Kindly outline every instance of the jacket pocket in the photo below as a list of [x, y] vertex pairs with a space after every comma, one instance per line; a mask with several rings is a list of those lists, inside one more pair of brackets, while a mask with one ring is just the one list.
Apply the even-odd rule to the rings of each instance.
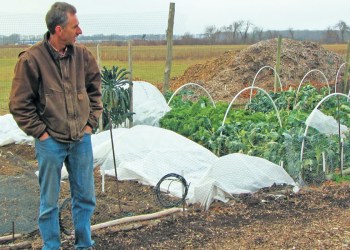
[[83, 129], [87, 123], [88, 119], [89, 119], [90, 109], [90, 104], [89, 97], [87, 93], [85, 88], [77, 91], [77, 110], [79, 125], [81, 129]]
[[65, 134], [66, 133], [68, 128], [67, 121], [67, 116], [64, 93], [59, 91], [51, 90], [50, 92], [45, 94], [45, 103], [44, 108], [42, 112], [40, 112], [40, 115], [42, 119], [49, 129], [61, 134]]

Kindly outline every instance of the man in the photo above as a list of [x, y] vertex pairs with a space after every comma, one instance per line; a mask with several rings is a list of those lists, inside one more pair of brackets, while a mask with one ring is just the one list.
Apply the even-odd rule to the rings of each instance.
[[68, 170], [72, 202], [72, 213], [75, 230], [75, 249], [82, 249], [91, 247], [94, 243], [91, 238], [90, 221], [96, 203], [95, 198], [93, 172], [93, 159], [91, 143], [91, 135], [93, 127], [97, 126], [98, 120], [102, 110], [100, 85], [101, 81], [100, 71], [95, 60], [92, 55], [85, 47], [75, 45], [76, 39], [82, 33], [74, 6], [63, 2], [55, 2], [45, 17], [48, 30], [43, 40], [20, 54], [15, 69], [9, 105], [10, 111], [20, 128], [29, 135], [35, 137], [35, 146], [39, 169], [40, 201], [40, 209], [38, 221], [40, 231], [44, 244], [43, 249], [60, 249], [60, 233], [58, 215], [58, 203], [60, 188], [61, 169], [64, 162]]

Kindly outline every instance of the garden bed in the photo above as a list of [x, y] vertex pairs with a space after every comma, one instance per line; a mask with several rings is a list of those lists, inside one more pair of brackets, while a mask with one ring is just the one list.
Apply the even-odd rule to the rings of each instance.
[[[208, 211], [203, 211], [196, 205], [186, 206], [186, 212], [145, 223], [138, 222], [131, 225], [116, 226], [94, 231], [94, 238], [96, 242], [96, 249], [206, 249], [210, 248], [223, 249], [236, 249], [241, 248], [248, 249], [306, 249], [310, 248], [327, 249], [345, 249], [350, 247], [350, 222], [348, 218], [350, 206], [350, 185], [327, 182], [320, 186], [301, 188], [300, 192], [295, 194], [287, 187], [272, 187], [264, 189], [256, 193], [236, 196], [227, 203], [214, 202]], [[122, 217], [153, 213], [165, 209], [158, 205], [155, 199], [152, 187], [142, 185], [132, 181], [119, 182], [122, 212], [118, 208], [115, 178], [110, 177], [106, 178], [106, 188], [105, 193], [101, 193], [101, 178], [96, 168], [95, 179], [97, 198], [97, 208], [94, 215], [93, 224]], [[33, 147], [24, 145], [12, 145], [1, 147], [0, 165], [2, 169], [1, 176], [8, 178], [36, 170]], [[33, 233], [19, 238], [15, 242], [30, 241], [33, 248], [39, 248], [41, 244], [40, 236], [33, 225]], [[74, 241], [63, 235], [63, 248], [73, 247]], [[68, 197], [68, 183], [62, 183], [61, 199]], [[1, 242], [3, 247], [12, 242]], [[20, 199], [29, 199], [26, 195]], [[36, 189], [35, 183], [32, 190]], [[0, 206], [4, 206], [3, 201]]]

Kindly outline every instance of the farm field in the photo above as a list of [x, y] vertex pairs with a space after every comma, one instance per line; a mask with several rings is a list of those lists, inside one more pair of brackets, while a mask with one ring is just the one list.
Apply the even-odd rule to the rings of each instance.
[[[143, 80], [159, 86], [163, 83], [165, 63], [166, 51], [166, 46], [135, 46], [132, 48], [133, 60], [133, 79], [138, 80]], [[176, 77], [182, 75], [188, 67], [195, 64], [202, 63], [212, 58], [217, 57], [229, 50], [237, 52], [247, 47], [249, 45], [210, 45], [194, 46], [184, 45], [182, 46], [174, 46], [172, 72], [171, 77]], [[8, 109], [7, 105], [12, 76], [18, 53], [26, 47], [4, 46], [0, 48], [0, 115], [8, 113]], [[128, 46], [107, 46], [101, 45], [100, 50], [101, 60], [100, 65], [109, 67], [115, 65], [128, 69]], [[345, 56], [346, 50], [346, 44], [335, 44], [333, 45], [322, 45], [325, 48]], [[97, 46], [92, 45], [87, 46], [94, 55], [97, 56]]]
[[[166, 46], [135, 46], [132, 48], [133, 54], [133, 79], [146, 81], [160, 86], [163, 81], [165, 64], [166, 50]], [[174, 46], [172, 72], [171, 78], [181, 75], [191, 65], [203, 62], [213, 57], [218, 56], [227, 50], [239, 51], [247, 46], [237, 45], [226, 46], [217, 45], [213, 46]], [[0, 47], [0, 115], [8, 112], [7, 104], [13, 71], [17, 58], [18, 53], [27, 47]], [[128, 46], [102, 46], [99, 47], [101, 58], [100, 65], [108, 67], [116, 65], [123, 68], [128, 68]], [[97, 53], [97, 46], [87, 45], [88, 48], [96, 57]]]

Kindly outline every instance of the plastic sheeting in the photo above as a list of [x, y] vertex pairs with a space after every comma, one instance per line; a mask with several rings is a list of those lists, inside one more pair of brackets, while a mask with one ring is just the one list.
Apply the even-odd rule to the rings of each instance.
[[194, 195], [193, 202], [200, 202], [202, 206], [208, 209], [213, 200], [217, 200], [226, 201], [228, 197], [232, 194], [249, 193], [254, 192], [262, 188], [271, 186], [274, 184], [287, 184], [295, 186], [297, 185], [282, 167], [262, 158], [236, 153], [219, 157], [197, 183], [199, 184], [194, 187]]
[[[270, 186], [274, 184], [282, 184], [297, 185], [283, 168], [267, 160], [242, 154], [231, 154], [219, 158], [202, 146], [186, 138], [171, 131], [165, 129], [147, 126], [137, 126], [130, 129], [117, 131], [120, 129], [114, 129], [114, 139], [117, 169], [118, 178], [121, 180], [136, 180], [144, 184], [155, 186], [160, 179], [165, 175], [169, 173], [174, 173], [182, 175], [190, 185], [187, 198], [189, 203], [199, 202], [206, 210], [215, 199], [225, 201], [230, 194], [247, 193], [256, 191], [261, 188]], [[98, 148], [94, 147], [94, 152], [97, 164], [102, 164], [101, 168], [107, 175], [114, 175], [113, 158], [110, 142], [104, 140], [104, 145], [99, 144]], [[168, 191], [175, 196], [181, 197], [182, 193], [181, 188], [173, 189], [170, 187]], [[106, 139], [108, 135], [101, 133], [100, 136]]]
[[[318, 109], [314, 109], [310, 115], [308, 117], [306, 121], [306, 125], [307, 125], [314, 128], [320, 132], [320, 133], [328, 135], [338, 135], [339, 133], [339, 128], [338, 123], [332, 116], [328, 116], [323, 113], [319, 110]], [[348, 130], [347, 126], [340, 124], [340, 131], [341, 137], [345, 138], [345, 132], [349, 131]]]
[[14, 143], [19, 144], [32, 144], [35, 142], [34, 141], [33, 137], [29, 136], [26, 135], [17, 125], [11, 114], [7, 114], [7, 115], [0, 116], [0, 146], [4, 146], [5, 145]]
[[133, 81], [133, 110], [135, 113], [133, 117], [133, 121], [134, 125], [144, 125], [159, 126], [159, 122], [160, 118], [164, 116], [166, 112], [167, 112], [171, 109], [167, 104], [165, 99], [163, 95], [155, 86], [150, 83], [142, 81]]
[[[175, 173], [184, 176], [187, 182], [191, 182], [191, 186], [195, 184], [200, 179], [202, 175], [211, 165], [217, 158], [212, 152], [192, 141], [172, 131], [160, 128], [142, 125], [138, 125], [130, 129], [113, 129], [116, 159], [117, 173], [119, 180], [136, 180], [144, 184], [155, 186], [160, 179], [165, 175], [171, 173]], [[104, 170], [107, 175], [114, 175], [113, 157], [110, 140], [109, 138], [103, 145], [94, 146], [94, 156], [96, 160], [96, 164], [101, 164], [101, 170]], [[173, 190], [169, 189], [170, 193], [177, 196], [181, 196], [182, 189]], [[189, 188], [188, 197], [193, 196], [193, 189]], [[106, 131], [96, 136], [106, 137]]]
[[[268, 187], [275, 183], [279, 184], [284, 183], [292, 185], [296, 185], [290, 176], [279, 166], [266, 160], [241, 154], [233, 154], [225, 156], [219, 158], [210, 151], [198, 144], [172, 131], [152, 126], [138, 125], [130, 129], [124, 128], [113, 129], [113, 137], [115, 149], [118, 179], [123, 180], [135, 180], [145, 184], [155, 186], [164, 175], [171, 173], [182, 175], [190, 185], [187, 198], [189, 203], [199, 202], [206, 210], [214, 199], [225, 201], [231, 194], [256, 191], [260, 188]], [[95, 166], [100, 166], [108, 175], [114, 175], [113, 157], [109, 130], [92, 136], [92, 142]], [[29, 144], [33, 143], [33, 138], [25, 135], [17, 126], [10, 114], [0, 117], [1, 126], [0, 135], [0, 145], [12, 143], [25, 143]], [[182, 197], [182, 189], [177, 185], [171, 185], [169, 192], [177, 197]]]

